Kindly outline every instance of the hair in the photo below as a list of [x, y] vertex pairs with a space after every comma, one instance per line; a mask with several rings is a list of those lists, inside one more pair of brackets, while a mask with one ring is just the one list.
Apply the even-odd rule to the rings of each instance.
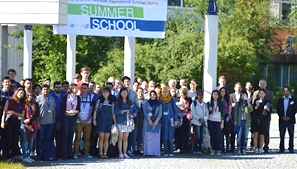
[[[103, 93], [104, 91], [108, 91], [109, 93], [108, 100], [110, 105], [111, 104], [112, 104], [113, 101], [111, 91], [108, 87], [104, 87], [106, 88], [102, 88], [104, 89], [100, 92]], [[105, 101], [105, 97], [104, 99], [103, 94], [101, 94], [99, 98], [100, 103], [103, 103]]]
[[129, 80], [130, 82], [130, 78], [127, 76], [123, 76], [125, 77], [122, 77], [121, 81], [124, 82], [125, 80]]
[[240, 82], [236, 82], [234, 86], [234, 88], [237, 84], [238, 85], [242, 86]]
[[266, 94], [266, 90], [264, 89], [259, 89], [259, 93], [258, 91], [259, 94], [261, 90], [262, 91]]
[[[121, 88], [118, 96], [118, 100], [119, 108], [122, 109], [123, 105], [123, 98], [122, 98], [121, 94], [123, 91], [127, 91], [128, 93], [128, 89], [124, 87], [122, 88]], [[129, 105], [131, 105], [131, 102], [128, 96], [127, 98], [126, 98]]]
[[93, 84], [96, 85], [95, 81], [90, 81], [89, 84]]
[[[171, 97], [176, 97], [177, 95], [177, 89], [175, 88], [171, 88], [169, 89]], [[171, 90], [174, 90], [175, 91], [175, 95], [173, 95], [175, 96], [171, 95]]]
[[70, 86], [69, 91], [70, 89], [70, 93], [72, 93], [75, 87], [77, 87], [77, 85], [73, 83], [71, 83]]
[[285, 88], [286, 89], [287, 88], [290, 92], [290, 90], [289, 86], [284, 86], [283, 88], [283, 92]]
[[44, 85], [41, 85], [42, 90], [44, 88], [48, 88], [49, 90], [49, 86], [46, 84], [42, 84]]
[[161, 87], [157, 86], [159, 87], [156, 87], [154, 91], [156, 92], [157, 101], [158, 100], [162, 99], [160, 98], [161, 96], [161, 91], [162, 91]]
[[136, 80], [133, 84], [133, 85], [136, 84], [140, 85]]
[[12, 97], [11, 98], [15, 101], [19, 100], [18, 96], [17, 98], [18, 92], [22, 90], [24, 93], [23, 99], [22, 97], [20, 100], [20, 102], [23, 106], [24, 104], [26, 99], [25, 95], [26, 97], [26, 93], [25, 90], [21, 87], [20, 87], [16, 89]]
[[155, 82], [154, 80], [150, 80], [149, 83], [152, 82], [156, 83]]
[[138, 86], [137, 91], [140, 90], [144, 91], [145, 90], [141, 87], [139, 87]]
[[46, 81], [50, 81], [51, 83], [51, 79], [49, 78], [47, 78], [43, 81], [45, 82]]
[[175, 87], [177, 85], [177, 81], [174, 79], [170, 79], [172, 80], [169, 80], [168, 84], [172, 83], [171, 82], [175, 84]]
[[57, 85], [62, 85], [61, 82], [57, 81], [55, 81], [53, 86], [55, 87]]
[[32, 82], [32, 79], [30, 78], [26, 78], [22, 80], [24, 80], [24, 82], [28, 81]]
[[41, 90], [41, 86], [38, 84], [34, 84], [32, 88], [32, 91], [34, 91], [38, 86]]
[[79, 79], [80, 80], [81, 79], [81, 75], [77, 73], [75, 75], [74, 73], [73, 79]]
[[66, 85], [64, 84], [69, 85], [69, 82], [67, 81], [63, 81], [62, 84], [62, 86]]
[[259, 82], [260, 83], [262, 81], [266, 83], [268, 82], [264, 79], [260, 79]]
[[164, 82], [162, 82], [161, 81], [160, 86], [162, 85], [166, 86], [168, 85]]
[[183, 80], [187, 81], [186, 80], [185, 78], [181, 78], [180, 81]]
[[13, 69], [9, 69], [7, 73], [8, 74], [11, 72], [17, 74], [17, 72]]
[[189, 103], [189, 102], [191, 98], [188, 97], [188, 92], [187, 88], [182, 87], [180, 90], [181, 90], [181, 94], [182, 92], [184, 96], [186, 101]]
[[220, 75], [218, 79], [222, 79], [226, 80], [225, 76], [223, 75], [221, 75], [221, 77]]
[[221, 102], [221, 98], [219, 90], [213, 90], [211, 94], [211, 99], [210, 103], [213, 108], [214, 101], [213, 94], [213, 93], [217, 93], [218, 95], [218, 99], [217, 102], [219, 103], [217, 103], [219, 107], [220, 112], [222, 109], [223, 104], [218, 104]]
[[222, 100], [222, 96], [220, 94], [221, 90], [225, 89], [223, 90], [225, 90], [225, 94], [224, 99], [228, 104], [230, 100], [230, 96], [228, 90], [227, 91], [226, 87], [221, 87], [219, 91], [219, 94], [221, 97]]
[[10, 80], [12, 85], [13, 82], [13, 84], [17, 83], [15, 80], [11, 79]]
[[6, 80], [10, 80], [11, 81], [9, 76], [5, 76], [2, 78], [2, 82], [4, 82]]
[[[34, 94], [30, 91], [28, 92], [26, 92], [25, 102], [29, 104], [35, 111], [36, 109], [36, 107], [34, 99], [33, 100]], [[27, 101], [27, 99], [29, 95], [30, 94], [31, 94], [32, 98], [30, 102]]]
[[107, 82], [106, 81], [105, 86], [110, 85], [113, 87], [114, 86], [111, 82]]
[[193, 79], [189, 82], [191, 83], [195, 83], [197, 86], [197, 82]]
[[251, 85], [252, 86], [253, 86], [251, 82], [249, 81], [248, 81], [244, 84], [250, 83]]
[[88, 84], [86, 83], [82, 83], [81, 88], [83, 86], [87, 86], [88, 88]]
[[[196, 92], [197, 96], [196, 95], [195, 100], [198, 100], [198, 96], [201, 92], [203, 95], [203, 90], [200, 90]], [[198, 105], [197, 104], [197, 102], [194, 102], [194, 106]]]
[[85, 66], [81, 68], [81, 72], [86, 71], [90, 71], [90, 68], [86, 66]]

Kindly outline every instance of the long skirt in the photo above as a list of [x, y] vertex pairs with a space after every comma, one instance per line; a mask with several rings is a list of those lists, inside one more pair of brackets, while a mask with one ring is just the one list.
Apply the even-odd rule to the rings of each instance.
[[160, 131], [159, 133], [155, 132], [147, 132], [148, 122], [145, 118], [143, 121], [143, 154], [144, 156], [149, 155], [160, 156], [161, 152], [160, 151]]

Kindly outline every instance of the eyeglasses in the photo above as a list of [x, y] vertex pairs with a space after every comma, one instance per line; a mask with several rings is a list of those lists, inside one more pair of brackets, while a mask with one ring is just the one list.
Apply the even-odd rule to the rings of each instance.
[[89, 89], [87, 88], [80, 88], [83, 89]]

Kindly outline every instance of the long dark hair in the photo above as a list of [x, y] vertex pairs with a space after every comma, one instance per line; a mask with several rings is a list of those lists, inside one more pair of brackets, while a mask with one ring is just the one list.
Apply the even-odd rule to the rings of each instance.
[[221, 87], [219, 91], [219, 96], [221, 96], [220, 101], [222, 98], [222, 96], [220, 94], [221, 90], [223, 90], [224, 88], [225, 92], [225, 96], [223, 98], [228, 104], [230, 100], [230, 96], [228, 91], [225, 87]]
[[104, 98], [102, 93], [105, 91], [108, 91], [109, 93], [108, 100], [110, 105], [111, 104], [112, 104], [113, 101], [111, 91], [108, 87], [105, 87], [102, 91], [100, 97], [99, 96], [100, 103], [103, 103], [105, 100], [105, 98]]
[[219, 90], [213, 90], [211, 94], [211, 102], [210, 103], [213, 108], [214, 104], [213, 93], [217, 93], [218, 95], [217, 103], [219, 107], [219, 111], [223, 110], [223, 106], [222, 108], [223, 104], [220, 103], [222, 103], [220, 94]]
[[[17, 88], [12, 97], [12, 98], [16, 103], [17, 101], [18, 99], [22, 105], [24, 105], [26, 100], [26, 94], [25, 90], [21, 87]], [[19, 91], [21, 91], [21, 89], [24, 93], [23, 98], [19, 99], [17, 96]]]
[[[128, 90], [128, 89], [124, 87], [122, 88], [121, 88], [119, 93], [118, 100], [119, 108], [122, 109], [123, 105], [123, 99], [121, 95], [121, 94], [123, 91], [127, 91], [128, 94]], [[131, 105], [131, 102], [127, 94], [127, 98], [126, 99], [129, 105]]]

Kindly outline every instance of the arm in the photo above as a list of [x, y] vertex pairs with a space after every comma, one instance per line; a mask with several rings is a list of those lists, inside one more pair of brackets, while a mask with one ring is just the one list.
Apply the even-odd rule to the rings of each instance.
[[67, 94], [62, 98], [61, 103], [59, 107], [59, 110], [62, 111], [60, 112], [64, 114], [65, 112], [66, 114], [66, 103], [68, 94]]
[[198, 104], [196, 100], [193, 102], [192, 103], [190, 107], [191, 107], [191, 118], [195, 120], [198, 120], [202, 118], [200, 117], [198, 112], [197, 112], [196, 106], [197, 106], [199, 106], [197, 105], [195, 106], [194, 103], [195, 105], [195, 101], [196, 103], [197, 104]]
[[138, 110], [135, 104], [132, 104], [130, 107], [130, 112], [128, 113], [134, 117], [130, 117], [132, 118], [136, 117], [138, 113]]
[[277, 113], [280, 118], [284, 116], [281, 114], [281, 105], [280, 107], [281, 103], [279, 98], [277, 105], [277, 109], [276, 107], [277, 111]]
[[126, 111], [120, 109], [119, 106], [118, 102], [115, 102], [115, 115], [120, 115], [125, 113]]
[[207, 121], [209, 118], [209, 113], [207, 104], [205, 104], [204, 118], [204, 121]]
[[5, 117], [9, 104], [8, 100], [7, 100], [4, 107], [2, 116], [1, 121], [1, 128], [3, 128], [4, 130], [5, 126]]
[[75, 114], [79, 113], [81, 109], [81, 99], [78, 95], [77, 98], [77, 104]]
[[150, 112], [150, 108], [148, 102], [147, 101], [143, 101], [143, 114], [146, 119], [149, 120], [150, 118], [148, 114]]
[[161, 104], [157, 107], [156, 111], [157, 117], [157, 119], [159, 122], [162, 116], [162, 104]]
[[35, 103], [35, 110], [36, 108], [35, 112], [36, 111], [34, 115], [30, 118], [30, 121], [36, 120], [40, 115], [39, 105], [35, 102], [34, 105]]
[[90, 109], [87, 117], [86, 122], [88, 122], [92, 116], [93, 108], [93, 106], [90, 106]]
[[171, 104], [173, 108], [174, 114], [174, 122], [178, 123], [178, 108], [175, 103], [174, 99], [171, 99]]
[[238, 122], [239, 113], [238, 115], [239, 112], [238, 110], [239, 108], [239, 103], [241, 102], [237, 102], [235, 105], [234, 110], [234, 121], [235, 123]]

